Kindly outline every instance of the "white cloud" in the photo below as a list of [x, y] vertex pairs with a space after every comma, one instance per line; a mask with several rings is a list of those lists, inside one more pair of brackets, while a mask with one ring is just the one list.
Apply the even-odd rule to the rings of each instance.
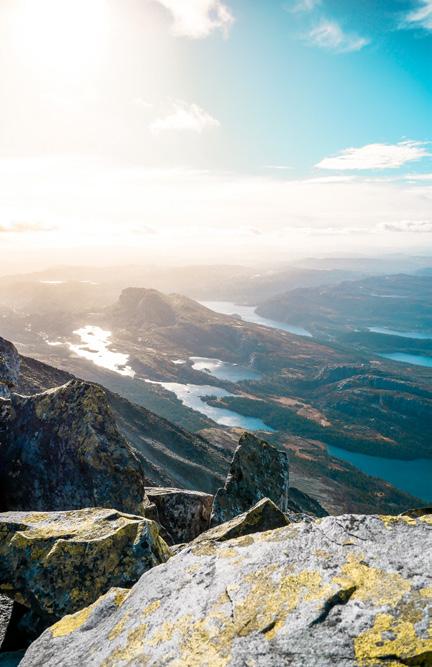
[[353, 33], [346, 33], [337, 22], [324, 19], [309, 32], [306, 37], [308, 42], [315, 46], [339, 53], [345, 53], [359, 51], [371, 42], [369, 39], [360, 36]]
[[295, 13], [302, 12], [310, 12], [320, 5], [321, 5], [322, 0], [298, 0], [289, 10]]
[[265, 165], [264, 167], [265, 169], [280, 170], [289, 170], [293, 169], [293, 167], [289, 165], [275, 164], [271, 164], [269, 165]]
[[432, 31], [432, 0], [417, 0], [417, 7], [406, 15], [403, 23], [404, 27], [410, 27], [414, 28], [419, 27]]
[[18, 234], [46, 232], [55, 230], [55, 226], [48, 226], [37, 223], [22, 221], [16, 221], [6, 224], [0, 224], [0, 234]]
[[234, 21], [234, 18], [228, 6], [220, 0], [156, 0], [171, 13], [173, 20], [172, 30], [175, 35], [198, 39], [207, 37], [210, 33], [216, 30], [221, 30], [226, 37], [230, 28]]
[[403, 221], [390, 222], [382, 224], [380, 228], [385, 231], [398, 232], [421, 233], [432, 233], [432, 220], [401, 220]]
[[418, 174], [410, 174], [403, 176], [404, 180], [415, 181], [432, 181], [432, 173], [420, 173]]
[[[84, 156], [72, 158], [65, 156], [61, 158], [19, 159], [0, 159], [0, 179], [4, 194], [0, 199], [0, 221], [41, 221], [46, 226], [56, 228], [44, 233], [0, 233], [0, 274], [14, 261], [21, 266], [28, 252], [38, 263], [89, 261], [95, 264], [113, 260], [117, 263], [141, 261], [178, 263], [215, 261], [252, 262], [270, 256], [285, 262], [288, 254], [321, 253], [341, 250], [370, 251], [371, 246], [406, 250], [419, 245], [428, 237], [416, 232], [427, 227], [417, 223], [431, 220], [432, 185], [424, 183], [413, 185], [401, 179], [396, 182], [369, 181], [359, 177], [347, 180], [292, 179], [269, 173], [250, 175], [184, 169], [149, 169], [134, 163], [118, 163]], [[418, 224], [402, 234], [389, 227], [396, 221], [414, 221]]]
[[163, 131], [190, 131], [200, 133], [209, 128], [220, 126], [220, 122], [196, 104], [188, 104], [182, 101], [174, 101], [172, 112], [165, 116], [157, 119], [151, 123], [149, 127], [152, 133], [156, 134]]
[[427, 151], [424, 142], [412, 141], [404, 141], [397, 144], [371, 144], [358, 148], [348, 148], [344, 150], [338, 155], [325, 158], [314, 166], [323, 169], [350, 170], [398, 168], [405, 164], [422, 158], [431, 155]]

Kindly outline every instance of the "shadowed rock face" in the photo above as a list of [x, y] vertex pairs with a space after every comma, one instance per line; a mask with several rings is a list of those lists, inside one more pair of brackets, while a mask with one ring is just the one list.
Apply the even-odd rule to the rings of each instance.
[[0, 337], [0, 398], [8, 397], [10, 392], [9, 390], [16, 385], [18, 381], [20, 362], [19, 356], [17, 351], [13, 344]]
[[231, 667], [253, 664], [257, 667], [292, 665], [299, 667], [369, 667], [381, 665], [429, 665], [432, 646], [428, 628], [432, 613], [432, 594], [429, 574], [432, 545], [431, 517], [391, 517], [344, 515], [290, 526], [221, 543], [208, 542], [191, 545], [165, 564], [146, 573], [119, 604], [115, 603], [116, 590], [111, 592], [91, 607], [61, 621], [46, 631], [27, 651], [20, 667], [74, 667], [91, 663], [92, 667], [184, 665]]
[[144, 496], [144, 473], [138, 456], [118, 431], [104, 392], [100, 387], [80, 381], [72, 381], [63, 386], [31, 397], [12, 394], [10, 401], [6, 401], [9, 412], [1, 430], [0, 463], [0, 510], [44, 511], [67, 510], [98, 506], [111, 507], [131, 513], [141, 513]]
[[178, 489], [154, 487], [146, 487], [146, 495], [148, 499], [157, 509], [157, 520], [167, 532], [169, 541], [175, 544], [191, 541], [208, 528], [210, 520], [213, 496], [201, 492]]
[[25, 622], [37, 632], [65, 615], [76, 611], [91, 603], [113, 586], [131, 587], [145, 571], [167, 560], [170, 554], [168, 547], [160, 537], [155, 523], [136, 516], [123, 514], [116, 511], [96, 508], [69, 512], [30, 513], [8, 512], [0, 515], [0, 590], [30, 610]]
[[289, 465], [287, 452], [278, 450], [273, 446], [246, 432], [240, 437], [239, 445], [234, 454], [225, 486], [217, 491], [214, 501], [211, 522], [211, 526], [219, 525], [248, 510], [260, 500], [267, 497], [271, 500], [284, 512], [288, 511]]

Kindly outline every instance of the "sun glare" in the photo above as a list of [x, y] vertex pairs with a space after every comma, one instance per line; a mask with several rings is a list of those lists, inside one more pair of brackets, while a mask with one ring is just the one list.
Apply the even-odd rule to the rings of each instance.
[[36, 68], [41, 68], [45, 71], [54, 71], [66, 74], [77, 74], [84, 68], [96, 66], [102, 61], [108, 28], [107, 5], [106, 0], [18, 0], [14, 10], [12, 35], [15, 46], [22, 60]]

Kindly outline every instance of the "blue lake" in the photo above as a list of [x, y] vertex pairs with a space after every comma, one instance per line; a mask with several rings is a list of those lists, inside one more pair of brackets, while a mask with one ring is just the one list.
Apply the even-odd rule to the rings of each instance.
[[297, 335], [305, 337], [312, 337], [312, 333], [301, 327], [262, 317], [255, 312], [256, 306], [248, 306], [238, 305], [232, 302], [222, 301], [201, 301], [200, 304], [215, 312], [227, 315], [238, 315], [242, 320], [271, 328], [279, 329]]
[[210, 418], [219, 424], [234, 427], [242, 428], [246, 430], [254, 431], [261, 430], [274, 433], [274, 429], [265, 424], [262, 419], [244, 416], [231, 410], [209, 405], [202, 398], [210, 396], [218, 398], [233, 396], [235, 395], [221, 388], [207, 385], [199, 385], [185, 384], [170, 382], [157, 382], [162, 386], [169, 391], [173, 392], [180, 401], [189, 408], [193, 409]]
[[387, 480], [395, 486], [405, 491], [426, 501], [432, 501], [432, 459], [421, 459], [409, 460], [389, 459], [380, 457], [376, 457], [345, 450], [332, 446], [327, 446], [327, 450], [330, 455], [348, 462], [355, 466], [367, 474], [376, 477]]
[[257, 380], [261, 377], [261, 373], [251, 368], [236, 364], [222, 361], [218, 359], [202, 357], [192, 357], [190, 358], [193, 363], [192, 368], [195, 370], [207, 373], [217, 378], [229, 381], [235, 383], [244, 380]]
[[432, 367], [432, 357], [422, 355], [418, 355], [405, 353], [383, 353], [376, 356], [379, 356], [390, 360], [403, 363], [426, 367]]
[[404, 331], [394, 330], [389, 328], [383, 327], [369, 327], [368, 330], [373, 333], [377, 333], [387, 335], [397, 336], [405, 338], [417, 339], [422, 340], [432, 340], [432, 334], [424, 333], [413, 331]]

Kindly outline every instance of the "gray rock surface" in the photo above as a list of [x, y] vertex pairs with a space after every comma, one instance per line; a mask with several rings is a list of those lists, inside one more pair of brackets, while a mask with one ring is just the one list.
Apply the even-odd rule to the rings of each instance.
[[16, 385], [18, 381], [20, 362], [18, 353], [13, 344], [0, 337], [0, 398], [4, 398], [9, 396], [10, 389]]
[[2, 646], [3, 642], [6, 632], [11, 616], [12, 612], [13, 602], [10, 598], [4, 595], [0, 594], [0, 649]]
[[213, 496], [202, 492], [179, 489], [155, 487], [145, 487], [146, 495], [149, 501], [157, 507], [157, 520], [169, 534], [172, 539], [172, 543], [189, 542], [194, 539], [209, 527]]
[[119, 510], [138, 514], [142, 513], [145, 480], [141, 460], [118, 431], [104, 391], [96, 385], [75, 380], [60, 387], [29, 397], [12, 394], [10, 401], [3, 401], [4, 406], [9, 406], [9, 417], [3, 421], [0, 431], [0, 511], [51, 511], [76, 509], [88, 507], [112, 507]]
[[30, 610], [26, 623], [35, 630], [46, 627], [66, 614], [74, 612], [91, 603], [113, 586], [131, 587], [146, 570], [167, 560], [170, 556], [170, 551], [159, 535], [157, 524], [141, 517], [120, 513], [114, 510], [95, 508], [68, 512], [50, 512], [42, 513], [8, 512], [0, 515], [0, 591]]
[[345, 515], [302, 523], [221, 543], [206, 542], [190, 546], [163, 565], [143, 575], [125, 598], [114, 590], [90, 607], [64, 619], [46, 631], [28, 650], [22, 662], [22, 667], [72, 667], [170, 666], [205, 667], [280, 667], [285, 664], [300, 667], [366, 667], [414, 665], [429, 665], [431, 656], [432, 574], [430, 564], [432, 549], [432, 516], [418, 518]]
[[216, 540], [220, 542], [243, 536], [275, 529], [288, 525], [290, 522], [287, 516], [268, 498], [264, 498], [257, 503], [246, 512], [235, 517], [229, 521], [214, 527], [204, 532], [195, 539], [194, 543]]
[[288, 509], [289, 465], [287, 452], [279, 450], [273, 446], [249, 433], [244, 433], [239, 440], [239, 444], [234, 453], [227, 479], [223, 488], [218, 490], [214, 500], [211, 521], [211, 526], [219, 525], [248, 510], [260, 500], [266, 497], [273, 501], [285, 513]]

